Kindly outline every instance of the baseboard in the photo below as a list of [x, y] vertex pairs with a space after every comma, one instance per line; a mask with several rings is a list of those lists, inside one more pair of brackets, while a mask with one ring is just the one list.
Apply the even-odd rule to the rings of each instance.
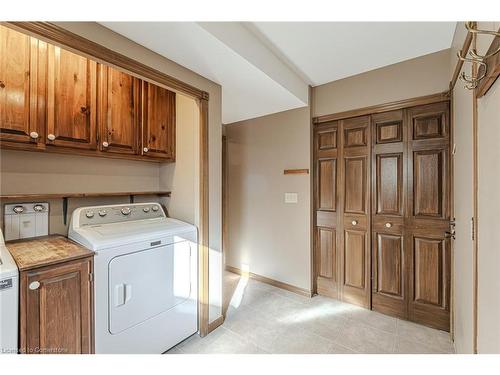
[[264, 283], [298, 294], [304, 296], [311, 298], [312, 294], [310, 290], [305, 289], [295, 286], [279, 281], [272, 279], [250, 272], [245, 272], [235, 267], [230, 266], [226, 264], [225, 270], [236, 274], [243, 275], [247, 275], [251, 278]]

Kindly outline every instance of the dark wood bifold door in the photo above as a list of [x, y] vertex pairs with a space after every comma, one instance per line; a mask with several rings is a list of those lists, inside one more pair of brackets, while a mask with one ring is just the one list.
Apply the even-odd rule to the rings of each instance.
[[387, 314], [445, 330], [450, 329], [450, 299], [451, 245], [449, 236], [450, 226], [450, 136], [449, 101], [435, 103], [333, 121], [315, 126], [314, 134], [315, 236], [315, 286], [318, 293], [352, 303]]
[[316, 224], [315, 231], [315, 281], [318, 293], [330, 297], [339, 298], [339, 272], [338, 235], [337, 221], [338, 199], [337, 190], [339, 165], [338, 160], [339, 153], [338, 122], [334, 121], [316, 128], [314, 140], [315, 168], [315, 220]]
[[370, 116], [362, 116], [341, 121], [342, 139], [341, 196], [344, 198], [340, 200], [342, 214], [341, 221], [342, 232], [341, 243], [341, 292], [342, 300], [369, 308], [370, 303], [370, 201], [369, 197], [370, 191]]
[[408, 254], [404, 242], [405, 230], [406, 152], [406, 130], [403, 119], [403, 110], [372, 115], [373, 132], [372, 143], [372, 255], [372, 306], [374, 310], [407, 319], [408, 281]]
[[440, 329], [449, 330], [450, 300], [451, 245], [447, 233], [450, 229], [450, 192], [449, 149], [450, 135], [448, 102], [410, 108], [407, 112], [408, 132], [408, 204], [406, 245], [410, 252], [409, 263], [410, 271], [409, 319]]

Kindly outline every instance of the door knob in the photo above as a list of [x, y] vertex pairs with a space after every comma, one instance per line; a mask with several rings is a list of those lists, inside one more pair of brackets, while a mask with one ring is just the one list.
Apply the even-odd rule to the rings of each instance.
[[33, 139], [37, 139], [39, 136], [40, 135], [36, 132], [34, 131], [30, 133], [30, 137]]
[[47, 138], [51, 141], [54, 141], [56, 138], [54, 134], [48, 134]]
[[36, 281], [34, 281], [29, 284], [29, 289], [32, 290], [37, 290], [40, 286], [40, 282]]
[[392, 227], [392, 223], [388, 222], [385, 224], [386, 229], [387, 228], [391, 228]]
[[109, 145], [109, 143], [105, 141], [102, 143], [103, 148], [104, 146], [106, 149]]
[[354, 220], [353, 219], [351, 223], [354, 227], [355, 226], [358, 224], [358, 221]]
[[147, 147], [144, 147], [143, 150], [146, 154], [149, 150]]

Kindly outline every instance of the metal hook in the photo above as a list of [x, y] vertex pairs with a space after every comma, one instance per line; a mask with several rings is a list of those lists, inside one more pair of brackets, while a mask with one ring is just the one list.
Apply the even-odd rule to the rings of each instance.
[[484, 78], [486, 76], [487, 68], [487, 64], [483, 62], [473, 58], [463, 57], [458, 51], [457, 55], [460, 60], [465, 62], [476, 63], [477, 63], [484, 67], [484, 69], [481, 75], [482, 76], [477, 77], [469, 76], [464, 72], [459, 76], [459, 79], [464, 82], [465, 82], [465, 86], [464, 87], [468, 89], [473, 89], [477, 87], [480, 80]]
[[[473, 33], [475, 38], [478, 34], [492, 35], [495, 37], [500, 37], [500, 32], [497, 32], [489, 30], [482, 30], [474, 28], [475, 24], [477, 23], [470, 21], [465, 22], [465, 26], [468, 32]], [[483, 61], [483, 60], [488, 58], [500, 52], [500, 47], [491, 53], [484, 55], [480, 55], [478, 54], [476, 49], [474, 48], [469, 51], [469, 55], [474, 59]]]

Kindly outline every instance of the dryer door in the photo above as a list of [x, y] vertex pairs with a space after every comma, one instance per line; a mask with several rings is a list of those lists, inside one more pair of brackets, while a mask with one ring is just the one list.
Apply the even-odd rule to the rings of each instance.
[[168, 310], [190, 298], [191, 284], [191, 272], [190, 261], [194, 248], [189, 241], [177, 243], [123, 255], [113, 258], [109, 264], [109, 298], [108, 302], [109, 308], [109, 330], [111, 334], [117, 334], [156, 316]]

